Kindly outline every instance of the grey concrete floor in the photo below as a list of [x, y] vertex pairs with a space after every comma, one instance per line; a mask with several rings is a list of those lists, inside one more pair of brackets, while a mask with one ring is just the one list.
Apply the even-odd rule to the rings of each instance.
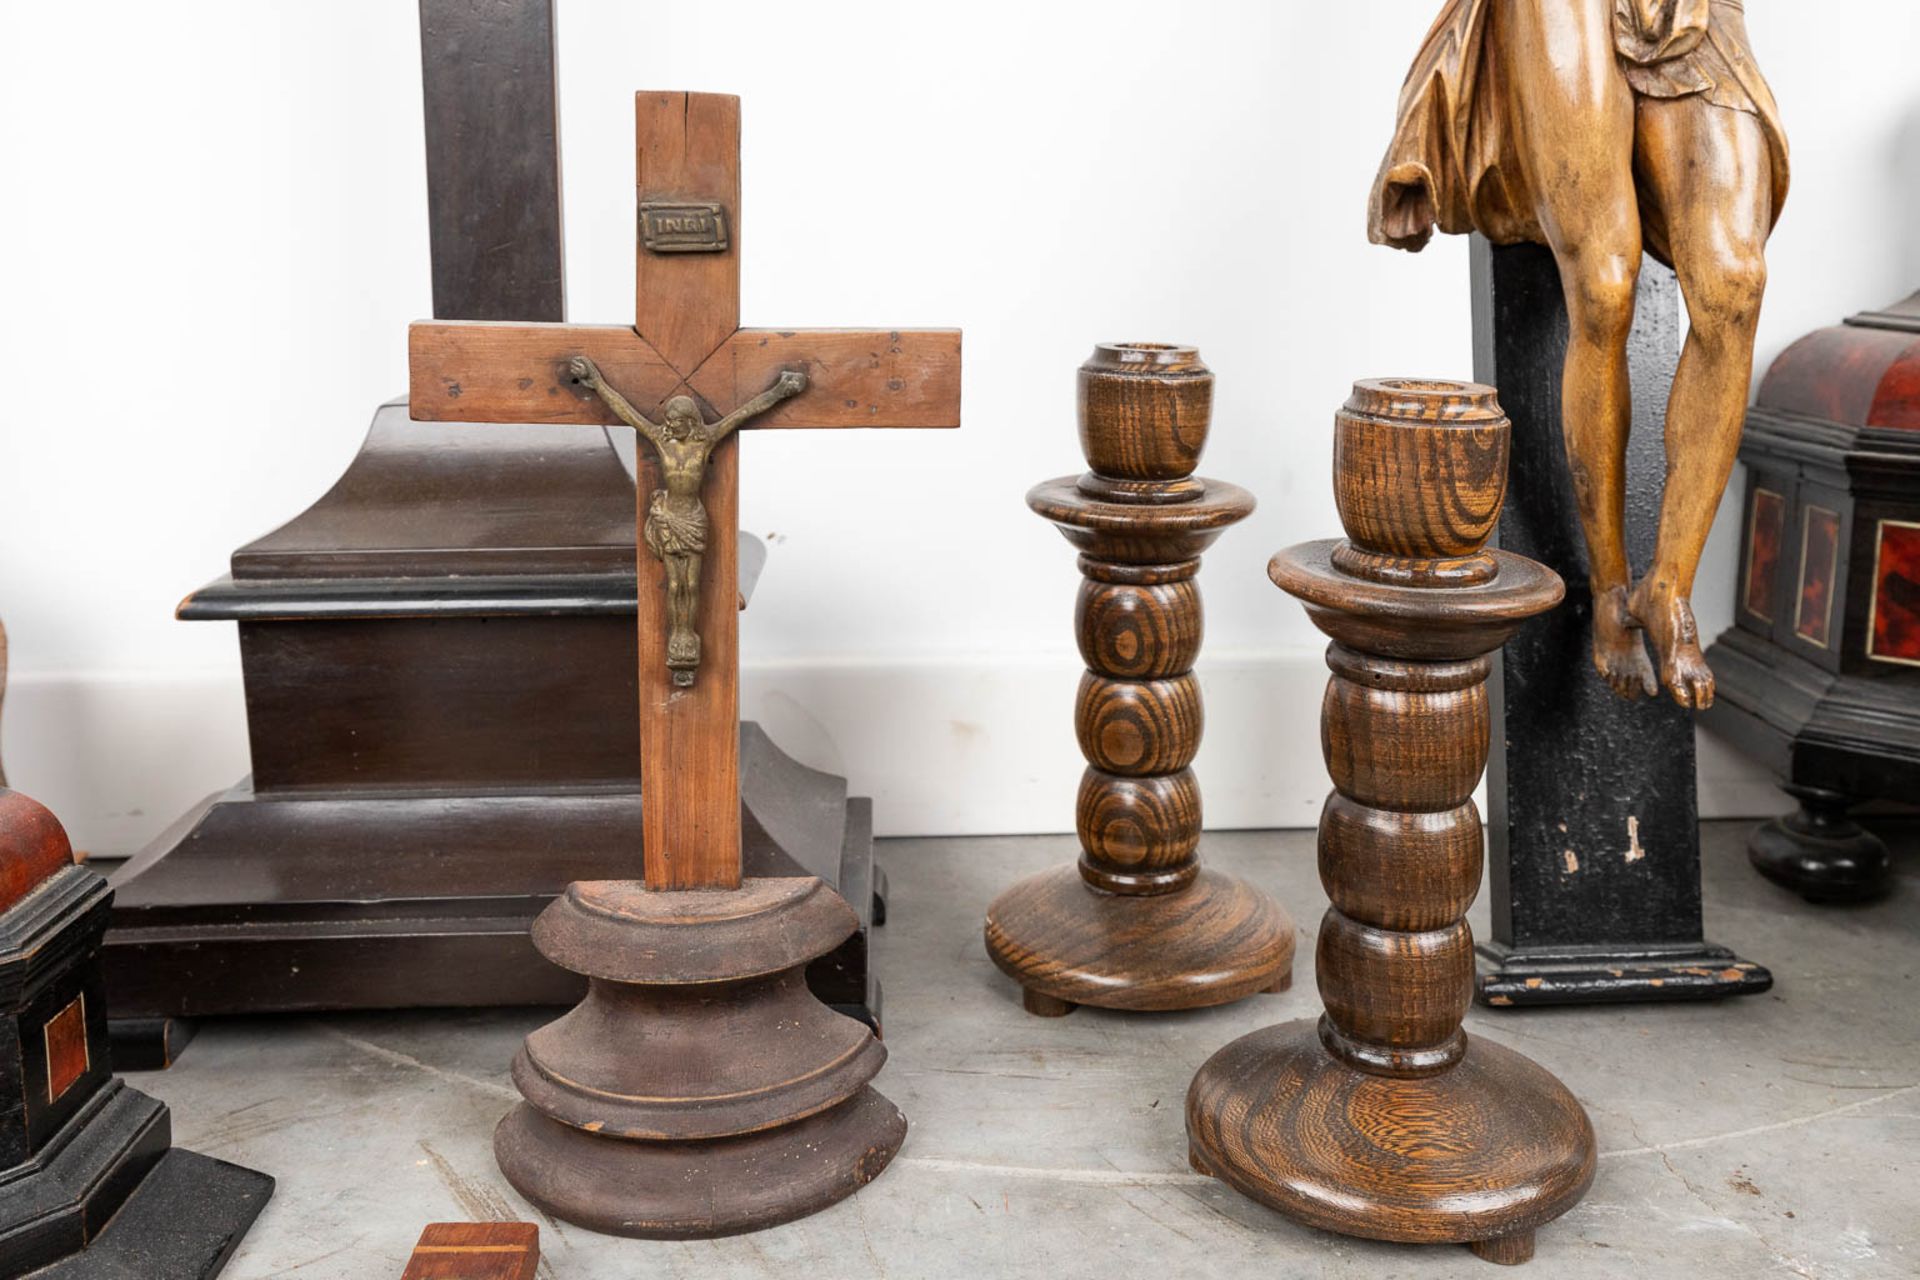
[[[131, 1078], [172, 1105], [178, 1143], [275, 1174], [279, 1190], [226, 1273], [241, 1280], [397, 1277], [423, 1223], [506, 1217], [540, 1222], [545, 1277], [1047, 1277], [1480, 1277], [1499, 1274], [1458, 1247], [1402, 1247], [1350, 1240], [1298, 1226], [1187, 1170], [1181, 1101], [1193, 1071], [1220, 1044], [1267, 1023], [1317, 1014], [1311, 934], [1324, 908], [1308, 832], [1210, 835], [1207, 857], [1274, 890], [1302, 927], [1293, 991], [1187, 1015], [1122, 1015], [1084, 1009], [1063, 1020], [1033, 1019], [983, 953], [979, 924], [991, 895], [1017, 876], [1072, 856], [1071, 841], [1055, 838], [890, 841], [881, 850], [892, 881], [893, 921], [878, 933], [891, 1058], [878, 1083], [912, 1120], [904, 1151], [876, 1182], [845, 1203], [804, 1222], [721, 1242], [659, 1243], [605, 1238], [543, 1218], [506, 1186], [490, 1156], [491, 1129], [514, 1100], [506, 1064], [540, 1012], [411, 1013], [208, 1023], [174, 1069]], [[1719, 1004], [1470, 1013], [1467, 1028], [1530, 1054], [1565, 1080], [1593, 1116], [1602, 1156], [1587, 1199], [1540, 1234], [1535, 1277], [1746, 1278], [1777, 1274], [1833, 1280], [1920, 1276], [1920, 867], [1907, 857], [1893, 898], [1865, 908], [1813, 908], [1752, 876], [1740, 853], [1745, 824], [1713, 824], [1705, 833], [1708, 936], [1773, 969], [1772, 993]]]

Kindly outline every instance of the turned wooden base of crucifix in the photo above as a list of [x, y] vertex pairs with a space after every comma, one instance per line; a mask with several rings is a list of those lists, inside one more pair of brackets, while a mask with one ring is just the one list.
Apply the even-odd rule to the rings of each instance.
[[505, 1176], [527, 1199], [558, 1218], [606, 1233], [663, 1238], [724, 1236], [798, 1218], [838, 1201], [878, 1175], [902, 1145], [906, 1119], [870, 1085], [887, 1054], [870, 1028], [819, 1003], [802, 973], [856, 931], [856, 912], [816, 877], [743, 878], [738, 744], [737, 532], [739, 441], [734, 429], [958, 426], [960, 337], [956, 331], [749, 330], [738, 327], [739, 100], [724, 95], [641, 93], [636, 99], [640, 209], [636, 322], [632, 327], [437, 323], [412, 328], [410, 414], [425, 421], [628, 424], [646, 437], [636, 487], [639, 655], [637, 682], [644, 832], [635, 868], [645, 879], [577, 881], [534, 922], [533, 943], [549, 961], [588, 980], [586, 1000], [527, 1039], [512, 1068], [523, 1101], [497, 1127], [494, 1152]]
[[807, 1215], [842, 1199], [879, 1174], [905, 1139], [906, 1118], [870, 1085], [887, 1055], [864, 1025], [827, 1009], [808, 992], [802, 970], [853, 933], [858, 921], [844, 901], [816, 878], [748, 879], [734, 892], [654, 892], [628, 881], [576, 882], [535, 923], [534, 943], [551, 962], [590, 979], [585, 1002], [529, 1037], [513, 1064], [513, 1082], [526, 1100], [505, 1117], [495, 1134], [496, 1157], [506, 1177], [530, 1202], [566, 1221], [609, 1233], [657, 1238], [709, 1237], [754, 1230]]

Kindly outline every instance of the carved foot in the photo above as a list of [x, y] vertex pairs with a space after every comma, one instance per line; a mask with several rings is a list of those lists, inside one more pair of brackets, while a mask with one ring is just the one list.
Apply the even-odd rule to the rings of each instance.
[[1658, 683], [1643, 641], [1628, 607], [1627, 593], [1624, 587], [1616, 586], [1595, 593], [1594, 597], [1592, 654], [1595, 668], [1616, 695], [1629, 700], [1658, 694]]
[[1632, 616], [1644, 628], [1657, 656], [1659, 678], [1677, 704], [1694, 710], [1704, 709], [1714, 702], [1715, 679], [1700, 648], [1697, 627], [1688, 598], [1658, 584], [1650, 573], [1632, 592], [1627, 605]]
[[696, 632], [676, 630], [669, 634], [667, 646], [666, 662], [671, 671], [674, 685], [681, 688], [690, 687], [694, 682], [695, 674], [700, 662], [700, 638]]
[[1528, 1231], [1487, 1240], [1468, 1242], [1468, 1248], [1480, 1258], [1500, 1265], [1515, 1265], [1527, 1262], [1533, 1257], [1535, 1250], [1535, 1234]]
[[1059, 1017], [1068, 1015], [1076, 1009], [1078, 1005], [1029, 988], [1023, 988], [1023, 1006], [1028, 1013], [1043, 1017]]

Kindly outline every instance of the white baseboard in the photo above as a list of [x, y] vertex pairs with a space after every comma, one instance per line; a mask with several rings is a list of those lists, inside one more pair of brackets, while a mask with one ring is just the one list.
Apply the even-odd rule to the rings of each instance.
[[[1030, 657], [750, 663], [743, 672], [743, 714], [761, 722], [776, 742], [804, 763], [847, 776], [854, 791], [874, 797], [877, 831], [883, 835], [1054, 833], [1071, 830], [1080, 760], [1070, 722], [1079, 661], [1065, 653]], [[64, 820], [78, 847], [109, 855], [135, 852], [204, 795], [230, 785], [249, 768], [243, 698], [237, 671], [183, 675], [17, 673], [5, 697], [4, 756], [12, 785], [46, 803]], [[1208, 655], [1201, 671], [1208, 727], [1198, 760], [1207, 826], [1220, 829], [1312, 826], [1328, 787], [1318, 745], [1318, 711], [1326, 673], [1318, 652]], [[1702, 817], [1759, 816], [1786, 808], [1768, 775], [1709, 736], [1701, 735], [1699, 762]]]

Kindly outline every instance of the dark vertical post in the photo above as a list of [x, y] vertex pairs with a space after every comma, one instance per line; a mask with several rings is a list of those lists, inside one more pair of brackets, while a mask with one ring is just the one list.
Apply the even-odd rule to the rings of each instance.
[[420, 0], [434, 318], [557, 322], [565, 320], [553, 0]]
[[[1499, 545], [1550, 567], [1566, 581], [1567, 603], [1507, 643], [1492, 689], [1496, 730], [1488, 770], [1489, 895], [1493, 938], [1481, 943], [1477, 998], [1493, 1006], [1712, 997], [1766, 990], [1772, 976], [1703, 938], [1693, 718], [1665, 696], [1628, 702], [1613, 695], [1591, 666], [1588, 567], [1561, 431], [1561, 380], [1569, 327], [1557, 267], [1549, 250], [1534, 245], [1494, 246], [1475, 234], [1472, 245], [1474, 378], [1494, 386], [1513, 425], [1509, 497], [1499, 523]], [[1664, 415], [1680, 343], [1677, 284], [1671, 271], [1649, 259], [1641, 269], [1628, 354], [1634, 409], [1628, 456], [1627, 553], [1636, 578], [1651, 560], [1664, 481]]]

